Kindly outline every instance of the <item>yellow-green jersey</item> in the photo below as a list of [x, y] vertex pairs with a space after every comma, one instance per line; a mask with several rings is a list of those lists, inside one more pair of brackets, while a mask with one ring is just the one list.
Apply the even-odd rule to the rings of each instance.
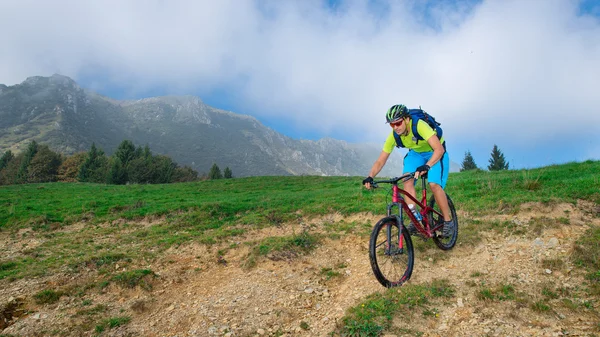
[[[424, 139], [418, 141], [412, 130], [412, 123], [413, 119], [410, 118], [406, 126], [408, 132], [407, 136], [399, 135], [402, 141], [403, 146], [417, 152], [432, 152], [433, 150], [427, 141], [432, 136], [437, 134], [436, 130], [432, 129], [424, 120], [420, 119], [417, 120], [417, 133]], [[383, 148], [383, 151], [390, 154], [397, 145], [394, 135], [393, 129], [385, 141]], [[440, 143], [444, 143], [443, 135], [440, 140]]]

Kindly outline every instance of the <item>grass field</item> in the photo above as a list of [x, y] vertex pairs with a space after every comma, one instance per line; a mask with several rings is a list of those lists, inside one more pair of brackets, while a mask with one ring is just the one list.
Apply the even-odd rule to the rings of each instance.
[[[0, 188], [0, 229], [6, 230], [51, 223], [66, 225], [83, 220], [90, 220], [94, 223], [122, 219], [170, 215], [190, 212], [198, 216], [200, 222], [212, 222], [219, 218], [219, 227], [231, 224], [262, 224], [274, 213], [284, 221], [297, 217], [296, 212], [301, 211], [304, 216], [319, 215], [335, 212], [346, 214], [361, 212], [381, 212], [386, 197], [384, 193], [367, 191], [361, 188], [360, 177], [303, 177], [258, 177], [163, 185], [104, 185], [73, 183], [56, 183], [4, 186]], [[579, 199], [600, 203], [600, 162], [589, 161], [527, 170], [490, 172], [480, 171], [454, 173], [450, 175], [447, 191], [463, 211], [492, 212], [499, 208], [513, 208], [524, 202], [548, 202], [557, 201], [574, 202]]]
[[[161, 185], [133, 185], [121, 186], [74, 183], [56, 183], [0, 186], [0, 230], [16, 234], [20, 230], [28, 228], [46, 233], [48, 241], [30, 253], [32, 257], [14, 261], [0, 260], [0, 277], [22, 277], [47, 272], [66, 264], [75, 265], [105, 252], [106, 248], [96, 244], [94, 238], [118, 233], [116, 243], [138, 243], [122, 245], [133, 251], [120, 253], [130, 256], [142, 246], [164, 248], [194, 240], [204, 243], [213, 243], [225, 237], [238, 235], [247, 229], [278, 225], [290, 221], [334, 213], [345, 215], [362, 212], [383, 213], [390, 197], [387, 189], [368, 191], [361, 187], [360, 177], [325, 177], [302, 176], [298, 177], [257, 177]], [[515, 212], [523, 202], [575, 202], [579, 199], [600, 204], [600, 161], [589, 161], [545, 167], [537, 169], [493, 172], [479, 171], [451, 173], [447, 190], [459, 210], [478, 215]], [[167, 220], [155, 225], [121, 231], [129, 226], [128, 221], [163, 217]], [[75, 223], [84, 224], [86, 228], [75, 238], [56, 230]]]
[[[80, 269], [92, 267], [107, 275], [105, 283], [95, 286], [104, 287], [112, 283], [128, 286], [147, 286], [146, 280], [154, 276], [153, 270], [139, 269], [119, 274], [110, 266], [137, 261], [149, 261], [162, 251], [176, 245], [194, 242], [211, 245], [254, 229], [301, 221], [334, 213], [348, 216], [357, 213], [385, 214], [385, 204], [391, 200], [388, 187], [369, 192], [361, 186], [362, 177], [327, 177], [302, 176], [298, 177], [255, 177], [161, 185], [134, 185], [120, 186], [72, 183], [56, 183], [0, 186], [0, 232], [15, 238], [25, 238], [33, 233], [44, 238], [43, 243], [27, 250], [26, 254], [13, 257], [3, 253], [0, 257], [0, 280], [15, 280], [29, 277], [50, 275], [58, 271], [76, 272]], [[595, 204], [595, 216], [600, 216], [600, 161], [587, 161], [527, 170], [515, 170], [495, 172], [479, 171], [451, 173], [447, 190], [461, 214], [485, 215], [517, 213], [520, 205], [527, 202], [554, 203], [576, 203], [581, 199]], [[341, 335], [374, 336], [389, 327], [394, 311], [421, 307], [425, 315], [436, 314], [424, 303], [449, 296], [453, 291], [445, 280], [426, 285], [408, 286], [382, 294], [373, 295], [356, 308], [349, 310], [339, 331]], [[581, 239], [573, 257], [575, 263], [587, 273], [587, 279], [600, 284], [600, 230], [595, 228]], [[290, 237], [268, 238], [255, 243], [252, 258], [279, 250], [287, 250], [297, 255], [317, 245], [320, 237], [307, 233], [299, 233]], [[482, 300], [520, 300], [509, 284], [495, 288], [484, 288], [479, 292]], [[371, 224], [348, 224], [338, 226], [330, 234], [339, 236], [341, 231], [357, 228], [368, 235]], [[463, 230], [458, 241], [462, 244], [477, 244], [478, 231]], [[505, 224], [490, 223], [479, 224], [478, 230], [507, 230]], [[50, 291], [37, 295], [36, 301], [53, 301], [62, 295]], [[600, 297], [600, 289], [592, 287], [591, 296]], [[535, 310], [545, 311], [544, 302], [539, 302]], [[113, 324], [108, 321], [96, 329], [103, 329]], [[77, 231], [62, 230], [70, 226], [77, 226]], [[460, 223], [467, 224], [474, 220], [463, 218]], [[555, 291], [549, 288], [546, 295], [552, 297]], [[326, 270], [333, 276], [336, 270]]]

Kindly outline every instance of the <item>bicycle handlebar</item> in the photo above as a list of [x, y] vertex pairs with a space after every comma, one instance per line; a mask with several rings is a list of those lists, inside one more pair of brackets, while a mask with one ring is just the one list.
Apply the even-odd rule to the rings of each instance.
[[[371, 183], [371, 187], [374, 188], [378, 188], [378, 184], [381, 183], [397, 184], [400, 181], [407, 181], [414, 178], [414, 176], [416, 172], [409, 172], [399, 177], [395, 177], [387, 180], [380, 180], [374, 181]], [[422, 179], [425, 179], [425, 176], [421, 176]]]

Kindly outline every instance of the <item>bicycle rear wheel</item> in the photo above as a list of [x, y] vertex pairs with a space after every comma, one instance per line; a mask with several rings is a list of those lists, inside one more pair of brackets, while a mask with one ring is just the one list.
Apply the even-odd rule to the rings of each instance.
[[370, 237], [369, 252], [370, 261], [373, 272], [377, 280], [384, 286], [389, 288], [399, 286], [411, 278], [414, 262], [414, 252], [412, 242], [409, 234], [406, 228], [399, 225], [395, 217], [387, 217], [380, 220], [374, 227]]
[[[441, 234], [441, 229], [436, 232], [433, 237], [433, 240], [440, 249], [444, 250], [448, 250], [452, 249], [455, 245], [457, 240], [458, 234], [458, 219], [454, 205], [450, 197], [446, 194], [452, 218], [454, 219], [455, 229], [450, 237], [443, 237]], [[436, 226], [444, 221], [443, 217], [436, 214], [430, 211], [427, 215], [430, 226]], [[436, 203], [435, 198], [432, 196], [429, 202], [429, 206], [441, 214], [441, 209]]]

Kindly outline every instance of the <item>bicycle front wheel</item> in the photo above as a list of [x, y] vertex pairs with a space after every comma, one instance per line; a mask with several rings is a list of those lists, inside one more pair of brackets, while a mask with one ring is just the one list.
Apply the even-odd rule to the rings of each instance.
[[410, 235], [405, 227], [399, 224], [395, 217], [387, 217], [380, 220], [374, 227], [370, 238], [369, 251], [370, 262], [374, 274], [377, 280], [384, 286], [388, 288], [399, 286], [411, 278], [414, 262], [414, 251]]

